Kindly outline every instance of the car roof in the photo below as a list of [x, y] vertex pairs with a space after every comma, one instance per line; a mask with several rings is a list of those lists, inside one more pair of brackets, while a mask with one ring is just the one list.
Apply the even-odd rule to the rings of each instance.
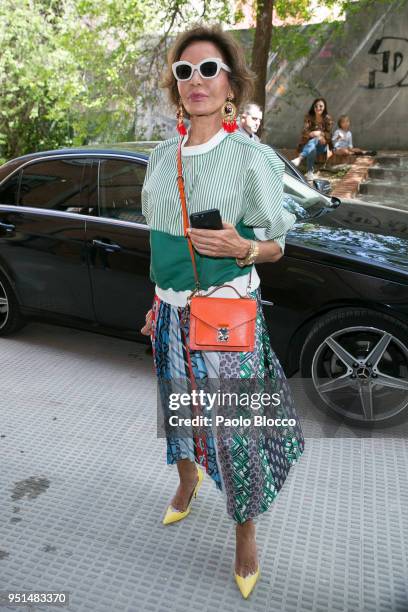
[[[154, 141], [132, 141], [113, 143], [105, 143], [84, 145], [75, 147], [66, 147], [62, 148], [29, 153], [12, 159], [8, 161], [0, 167], [0, 183], [27, 162], [43, 159], [45, 157], [85, 155], [122, 155], [128, 157], [133, 157], [135, 160], [147, 162], [151, 152], [162, 140]], [[288, 175], [288, 166], [290, 166], [290, 172], [298, 181], [309, 189], [316, 191], [315, 189], [309, 186], [304, 178], [291, 163], [277, 151], [275, 152], [285, 164], [286, 168], [285, 174]], [[322, 194], [319, 195], [327, 200], [328, 198]]]
[[147, 160], [151, 151], [160, 141], [144, 141], [142, 142], [132, 142], [110, 143], [86, 145], [74, 147], [69, 147], [35, 152], [26, 154], [15, 158], [9, 161], [15, 162], [32, 160], [46, 156], [54, 156], [57, 154], [79, 154], [83, 153], [96, 154], [101, 154], [124, 153]]
[[[142, 159], [147, 161], [151, 152], [161, 141], [126, 141], [128, 142], [93, 144], [35, 152], [20, 156], [6, 162], [1, 168], [11, 165], [18, 167], [20, 163], [41, 158], [45, 156], [66, 155], [89, 153], [90, 155], [95, 154], [113, 154], [121, 153]], [[279, 152], [274, 149], [275, 152], [284, 162], [286, 166], [290, 166], [293, 174], [302, 182], [306, 182], [302, 174]]]

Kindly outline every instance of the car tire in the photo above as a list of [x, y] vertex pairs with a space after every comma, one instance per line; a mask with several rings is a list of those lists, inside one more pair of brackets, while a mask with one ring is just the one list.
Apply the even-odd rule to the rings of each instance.
[[5, 276], [0, 273], [0, 336], [7, 336], [12, 334], [24, 326], [26, 322], [20, 311], [18, 302], [14, 292], [9, 282]]
[[[408, 328], [402, 323], [388, 315], [364, 308], [335, 309], [321, 317], [308, 333], [300, 355], [300, 368], [304, 389], [311, 402], [325, 413], [352, 425], [369, 428], [385, 427], [406, 422], [408, 414]], [[377, 353], [371, 352], [377, 346]], [[354, 363], [349, 362], [352, 355]], [[380, 354], [381, 358], [375, 362]]]

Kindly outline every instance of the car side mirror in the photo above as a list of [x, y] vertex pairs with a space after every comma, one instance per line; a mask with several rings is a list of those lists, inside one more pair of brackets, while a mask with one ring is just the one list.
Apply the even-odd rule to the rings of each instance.
[[314, 181], [313, 179], [313, 184], [314, 188], [325, 195], [329, 195], [331, 193], [332, 189], [330, 181], [329, 181], [325, 179], [315, 179]]
[[341, 199], [332, 196], [329, 201], [327, 197], [322, 197], [317, 194], [307, 200], [307, 207], [305, 208], [294, 199], [295, 198], [284, 192], [283, 203], [284, 208], [296, 216], [297, 220], [302, 222], [313, 219], [336, 208], [341, 204]]

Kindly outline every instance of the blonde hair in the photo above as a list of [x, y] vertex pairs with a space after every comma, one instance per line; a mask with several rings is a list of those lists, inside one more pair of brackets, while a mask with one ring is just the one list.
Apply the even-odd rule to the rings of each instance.
[[348, 119], [350, 122], [349, 116], [345, 114], [342, 115], [341, 114], [337, 122], [338, 128], [342, 129], [341, 126], [342, 121], [346, 119]]

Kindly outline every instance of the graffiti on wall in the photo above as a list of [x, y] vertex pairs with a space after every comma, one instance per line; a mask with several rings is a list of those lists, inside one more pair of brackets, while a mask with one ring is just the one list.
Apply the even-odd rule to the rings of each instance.
[[374, 89], [398, 87], [408, 87], [408, 39], [394, 36], [378, 38], [371, 47], [367, 53], [378, 56], [382, 55], [381, 68], [374, 69], [369, 72], [368, 89]]

